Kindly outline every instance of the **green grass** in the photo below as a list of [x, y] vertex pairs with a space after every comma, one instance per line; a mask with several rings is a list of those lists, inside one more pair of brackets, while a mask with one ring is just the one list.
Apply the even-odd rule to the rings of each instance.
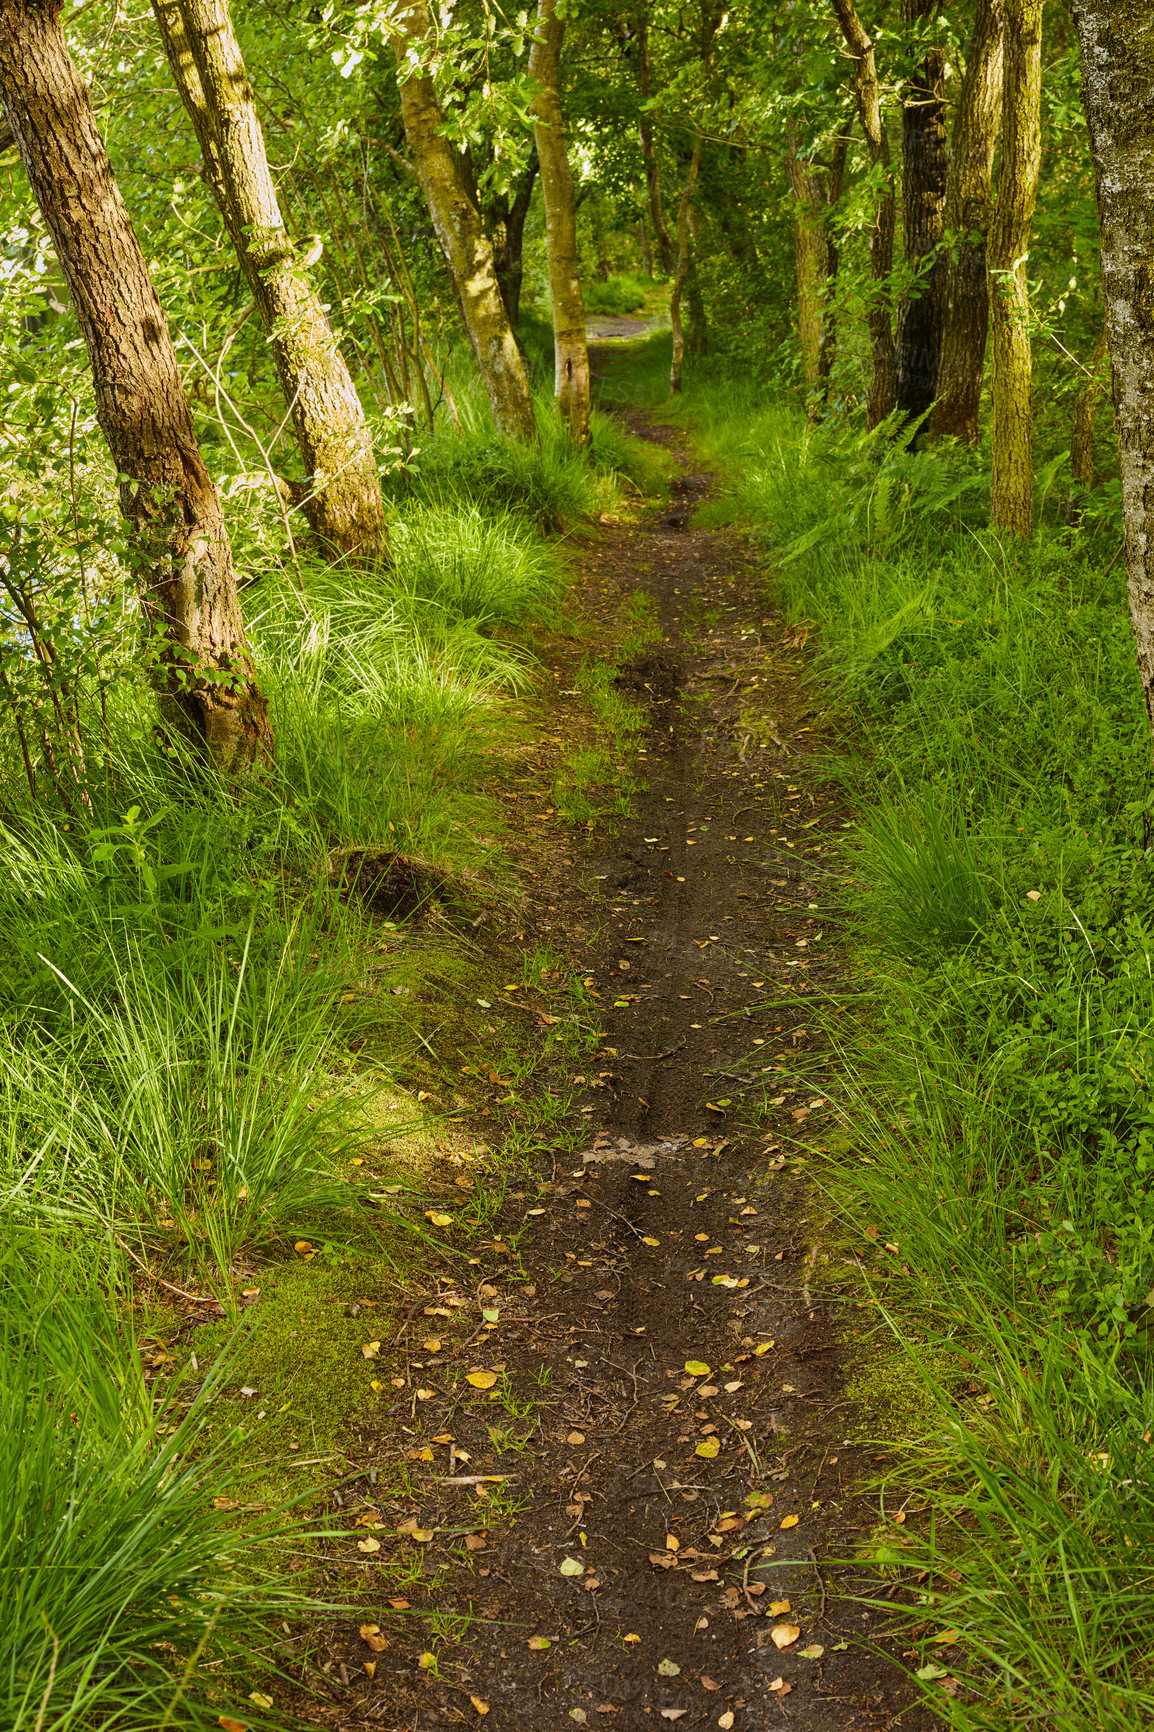
[[239, 1528], [229, 1510], [228, 1437], [210, 1453], [197, 1445], [205, 1410], [219, 1385], [219, 1369], [202, 1367], [200, 1396], [154, 1406], [133, 1341], [114, 1314], [117, 1253], [105, 1236], [89, 1234], [82, 1243], [46, 1236], [7, 1216], [0, 1240], [0, 1329], [3, 1341], [0, 1399], [2, 1544], [0, 1548], [0, 1719], [15, 1732], [39, 1732], [113, 1725], [150, 1732], [161, 1726], [208, 1727], [241, 1703], [246, 1724], [271, 1723], [245, 1699], [254, 1691], [276, 1697], [273, 1618], [299, 1617], [310, 1603], [294, 1586], [281, 1546], [289, 1534], [282, 1518], [266, 1517]]
[[[1145, 1300], [1154, 1286], [1154, 976], [1154, 894], [1144, 828], [1152, 794], [1151, 755], [1120, 574], [1101, 575], [1118, 541], [1115, 524], [1093, 535], [1043, 527], [1029, 547], [1001, 542], [986, 526], [988, 479], [978, 460], [950, 450], [910, 453], [888, 436], [806, 428], [796, 413], [710, 378], [689, 381], [682, 412], [730, 478], [729, 499], [762, 544], [791, 618], [815, 622], [828, 706], [846, 732], [841, 774], [861, 811], [847, 850], [844, 907], [870, 994], [866, 1008], [827, 1019], [849, 1097], [848, 1149], [819, 1170], [849, 1255], [858, 1263], [924, 1392], [910, 1409], [915, 1435], [879, 1407], [877, 1424], [897, 1455], [886, 1503], [924, 1512], [874, 1538], [879, 1570], [910, 1584], [919, 1667], [932, 1708], [954, 1728], [1125, 1728], [1154, 1718], [1154, 1651], [1141, 1607], [1154, 1587], [1154, 1479], [1147, 1440], [1154, 1420], [1154, 1372]], [[882, 1253], [865, 1231], [880, 1227], [899, 1255]], [[933, 1645], [943, 1628], [959, 1632], [954, 1646]], [[962, 1680], [956, 1696], [941, 1689], [942, 1674]]]

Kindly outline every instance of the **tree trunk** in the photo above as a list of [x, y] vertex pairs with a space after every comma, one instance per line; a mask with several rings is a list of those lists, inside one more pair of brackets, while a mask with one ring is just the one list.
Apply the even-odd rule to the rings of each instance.
[[1154, 730], [1154, 265], [1151, 258], [1154, 211], [1154, 25], [1147, 5], [1129, 0], [1075, 0], [1075, 21], [1080, 42], [1083, 71], [1082, 89], [1095, 171], [1100, 222], [1103, 283], [1120, 462], [1130, 614], [1148, 717]]
[[1093, 445], [1097, 407], [1105, 385], [1105, 363], [1108, 358], [1108, 339], [1105, 321], [1095, 343], [1090, 365], [1090, 375], [1076, 401], [1070, 448], [1071, 471], [1075, 479], [1083, 489], [1088, 491], [1094, 488], [1096, 481]]
[[819, 418], [832, 368], [836, 334], [831, 294], [837, 272], [838, 254], [829, 226], [829, 212], [840, 196], [848, 150], [848, 139], [837, 141], [829, 170], [798, 157], [795, 136], [790, 135], [784, 160], [787, 180], [795, 201], [795, 251], [797, 283], [799, 338], [811, 418]]
[[[947, 176], [944, 82], [945, 47], [929, 46], [904, 88], [902, 111], [903, 163], [903, 227], [906, 264], [918, 274], [899, 311], [895, 349], [895, 405], [908, 421], [925, 416], [936, 396], [942, 332], [944, 257], [942, 250], [943, 222]], [[901, 0], [901, 22], [908, 27], [937, 16], [938, 0]]]
[[978, 0], [974, 29], [957, 104], [947, 182], [944, 227], [949, 254], [945, 272], [942, 344], [938, 377], [938, 399], [930, 420], [931, 437], [954, 436], [971, 445], [976, 443], [988, 324], [988, 292], [986, 278], [986, 245], [992, 210], [991, 175], [1002, 102], [1004, 0]]
[[648, 277], [652, 280], [654, 275], [654, 262], [650, 241], [648, 224], [644, 216], [639, 219], [637, 226], [638, 239], [643, 269]]
[[682, 388], [685, 343], [681, 317], [681, 300], [689, 263], [689, 211], [700, 166], [702, 136], [698, 133], [685, 186], [678, 206], [677, 223], [678, 250], [676, 270], [670, 296], [670, 316], [672, 335], [672, 354], [670, 380], [671, 395], [680, 395]]
[[1006, 0], [1002, 154], [996, 206], [989, 234], [988, 255], [990, 323], [993, 354], [993, 458], [991, 521], [997, 527], [1027, 538], [1032, 530], [1032, 352], [1028, 323], [1027, 254], [1038, 185], [1041, 153], [1040, 128], [1041, 58], [1043, 0]]
[[209, 182], [265, 328], [307, 475], [301, 507], [315, 535], [326, 546], [344, 555], [387, 552], [384, 510], [375, 455], [360, 400], [317, 293], [310, 282], [283, 221], [266, 154], [262, 128], [226, 0], [153, 0], [153, 8], [179, 93], [195, 129]]
[[535, 144], [530, 151], [526, 167], [518, 179], [513, 199], [506, 202], [495, 229], [493, 241], [494, 267], [503, 301], [510, 324], [516, 330], [520, 320], [520, 305], [523, 282], [523, 243], [525, 223], [530, 209], [534, 185], [538, 170], [538, 157]]
[[60, 25], [62, 0], [0, 0], [0, 98], [67, 280], [93, 369], [97, 416], [120, 480], [120, 508], [133, 527], [143, 611], [152, 639], [151, 671], [165, 719], [226, 773], [272, 757], [272, 735], [243, 628], [231, 551], [215, 486], [202, 460], [167, 324], [100, 136], [87, 90], [71, 61]]
[[574, 187], [565, 141], [559, 91], [559, 69], [565, 22], [557, 13], [557, 0], [539, 0], [535, 35], [529, 57], [529, 71], [539, 87], [533, 99], [534, 133], [539, 160], [546, 221], [546, 246], [552, 305], [555, 357], [555, 405], [579, 445], [590, 439], [590, 380], [584, 308], [579, 275]]
[[861, 23], [852, 0], [833, 0], [834, 9], [852, 58], [856, 61], [855, 93], [872, 166], [882, 170], [882, 183], [869, 242], [872, 290], [867, 316], [871, 340], [872, 368], [867, 408], [867, 425], [874, 427], [890, 413], [894, 402], [894, 349], [890, 305], [890, 280], [892, 272], [896, 208], [889, 147], [884, 124], [874, 46]]
[[390, 15], [397, 64], [403, 123], [414, 169], [449, 270], [465, 329], [500, 432], [528, 443], [536, 440], [536, 427], [527, 373], [503, 303], [494, 268], [492, 247], [484, 231], [477, 207], [466, 190], [461, 170], [443, 130], [444, 122], [432, 78], [420, 62], [433, 30], [426, 0], [403, 0]]
[[648, 105], [651, 97], [651, 72], [648, 41], [648, 18], [644, 13], [638, 22], [637, 33], [636, 64], [641, 107], [639, 118], [639, 133], [646, 184], [650, 223], [663, 273], [671, 277], [675, 268], [675, 254], [663, 208], [658, 164], [651, 115]]

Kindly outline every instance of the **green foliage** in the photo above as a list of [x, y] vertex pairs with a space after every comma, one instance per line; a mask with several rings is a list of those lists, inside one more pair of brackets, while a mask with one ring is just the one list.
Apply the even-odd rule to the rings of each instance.
[[653, 292], [654, 285], [649, 279], [631, 271], [614, 275], [604, 280], [595, 278], [584, 286], [583, 295], [586, 313], [620, 316], [634, 314], [644, 309]]

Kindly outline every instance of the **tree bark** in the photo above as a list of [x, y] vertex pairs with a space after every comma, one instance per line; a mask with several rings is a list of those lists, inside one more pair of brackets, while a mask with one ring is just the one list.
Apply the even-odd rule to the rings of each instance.
[[993, 356], [993, 462], [990, 519], [995, 526], [1026, 538], [1032, 532], [1032, 365], [1026, 261], [1039, 178], [1041, 154], [1040, 113], [1042, 20], [1043, 0], [1006, 0], [1002, 154], [996, 204], [988, 242], [989, 306]]
[[69, 55], [60, 24], [62, 0], [0, 0], [0, 100], [64, 270], [93, 369], [97, 417], [120, 479], [120, 508], [132, 526], [143, 613], [151, 634], [151, 667], [164, 718], [225, 773], [272, 757], [272, 734], [244, 632], [231, 550], [217, 492], [202, 459], [168, 327], [96, 124], [89, 95]]
[[643, 12], [637, 25], [636, 68], [641, 105], [638, 126], [646, 185], [650, 223], [662, 270], [666, 276], [672, 276], [675, 268], [676, 256], [664, 212], [661, 194], [659, 169], [650, 110], [648, 106], [652, 93], [652, 80], [648, 36], [648, 16]]
[[880, 174], [880, 186], [869, 244], [869, 252], [873, 290], [867, 313], [872, 355], [871, 381], [867, 404], [867, 423], [873, 428], [890, 413], [894, 403], [894, 347], [890, 305], [890, 294], [896, 214], [895, 197], [888, 141], [885, 130], [874, 46], [858, 16], [852, 0], [833, 0], [833, 7], [852, 58], [856, 61], [855, 94], [873, 169]]
[[[947, 175], [944, 81], [945, 46], [929, 46], [904, 87], [902, 110], [903, 166], [903, 226], [906, 263], [919, 274], [899, 309], [895, 347], [895, 404], [907, 420], [924, 417], [936, 397], [942, 332], [944, 258], [942, 244]], [[939, 0], [901, 0], [901, 22], [908, 27], [935, 17]]]
[[1074, 9], [1083, 67], [1082, 87], [1097, 185], [1103, 282], [1121, 475], [1130, 614], [1147, 713], [1154, 731], [1154, 263], [1151, 256], [1154, 213], [1154, 18], [1145, 0], [1076, 0]]
[[700, 166], [702, 135], [697, 134], [688, 175], [678, 207], [677, 220], [678, 249], [676, 270], [670, 296], [670, 316], [672, 335], [672, 353], [670, 379], [670, 391], [673, 396], [682, 392], [685, 342], [681, 316], [681, 300], [689, 264], [689, 212]]
[[799, 336], [811, 418], [819, 419], [832, 369], [836, 338], [836, 327], [831, 299], [838, 266], [838, 254], [829, 223], [829, 212], [840, 196], [848, 150], [848, 138], [835, 143], [832, 164], [828, 169], [798, 157], [795, 137], [790, 135], [784, 160], [787, 180], [795, 201], [795, 249]]
[[516, 183], [512, 201], [506, 199], [493, 226], [493, 247], [494, 267], [503, 302], [511, 325], [515, 330], [519, 323], [524, 270], [523, 251], [524, 228], [531, 205], [533, 190], [538, 171], [538, 155], [534, 144], [530, 151], [527, 163]]
[[492, 246], [485, 233], [476, 204], [468, 194], [458, 162], [442, 130], [444, 122], [432, 77], [421, 62], [433, 30], [426, 0], [403, 0], [389, 16], [394, 39], [403, 123], [416, 177], [423, 193], [449, 271], [462, 316], [462, 320], [500, 432], [530, 444], [536, 440], [536, 426], [526, 370], [500, 292], [494, 267]]
[[638, 241], [642, 260], [642, 267], [648, 277], [652, 280], [654, 275], [654, 263], [650, 240], [648, 223], [643, 215], [639, 220], [637, 226]]
[[531, 104], [546, 220], [546, 246], [552, 305], [555, 359], [555, 402], [575, 441], [583, 446], [590, 439], [590, 380], [584, 307], [579, 275], [575, 194], [565, 139], [559, 91], [560, 58], [565, 28], [565, 18], [557, 14], [557, 0], [539, 0], [535, 34], [529, 57], [529, 73], [539, 84]]
[[938, 379], [938, 399], [930, 420], [931, 437], [954, 436], [968, 444], [976, 444], [988, 324], [988, 292], [986, 278], [986, 245], [992, 210], [991, 177], [1002, 99], [1004, 0], [978, 0], [975, 23], [955, 115], [943, 221], [949, 254], [945, 272], [942, 343]]
[[151, 0], [176, 86], [195, 129], [209, 182], [266, 331], [307, 476], [300, 503], [313, 532], [324, 545], [342, 555], [387, 552], [384, 510], [372, 439], [353, 380], [331, 330], [319, 296], [302, 265], [282, 217], [253, 94], [226, 0]]

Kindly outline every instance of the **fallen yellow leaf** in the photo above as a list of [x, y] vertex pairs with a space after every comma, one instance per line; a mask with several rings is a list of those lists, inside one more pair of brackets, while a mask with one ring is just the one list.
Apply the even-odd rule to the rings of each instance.
[[792, 1609], [791, 1603], [789, 1599], [778, 1600], [772, 1601], [769, 1607], [770, 1614], [774, 1616], [781, 1616], [789, 1613]]
[[657, 1247], [661, 1244], [658, 1238], [651, 1236], [642, 1236], [641, 1242], [649, 1247]]
[[684, 1371], [689, 1375], [696, 1377], [709, 1377], [711, 1369], [709, 1365], [699, 1360], [688, 1360], [684, 1366]]
[[778, 1649], [784, 1649], [796, 1641], [800, 1635], [800, 1627], [793, 1624], [775, 1625], [771, 1631], [771, 1638]]
[[675, 1535], [667, 1534], [666, 1539], [666, 1545], [668, 1550], [675, 1552], [679, 1550], [680, 1546], [680, 1541]]
[[533, 1636], [528, 1639], [528, 1645], [531, 1650], [536, 1651], [543, 1651], [551, 1647], [551, 1639], [540, 1636]]
[[706, 1459], [715, 1459], [720, 1451], [720, 1443], [717, 1437], [709, 1437], [695, 1447], [695, 1454], [699, 1457]]
[[426, 1338], [422, 1344], [425, 1350], [431, 1353], [439, 1353], [441, 1349], [441, 1341], [437, 1338]]
[[381, 1345], [381, 1341], [377, 1340], [361, 1345], [360, 1351], [363, 1357], [368, 1360], [375, 1359], [379, 1353]]
[[477, 1370], [466, 1374], [466, 1381], [472, 1386], [480, 1390], [489, 1390], [498, 1382], [498, 1375], [493, 1371]]
[[780, 1523], [780, 1528], [784, 1530], [792, 1528], [799, 1524], [800, 1517], [795, 1514], [784, 1516]]
[[250, 1692], [248, 1699], [256, 1706], [262, 1709], [266, 1709], [271, 1708], [274, 1704], [274, 1700], [270, 1695], [258, 1691]]
[[948, 1629], [931, 1638], [935, 1644], [952, 1644], [956, 1642], [960, 1639], [960, 1633], [955, 1629]]
[[425, 1211], [425, 1215], [431, 1224], [440, 1227], [447, 1227], [453, 1225], [453, 1216], [442, 1211], [430, 1209]]
[[479, 1716], [486, 1716], [490, 1711], [490, 1705], [475, 1695], [470, 1695], [470, 1702]]
[[357, 1547], [362, 1553], [371, 1554], [381, 1551], [381, 1542], [373, 1537], [369, 1537], [357, 1542]]

